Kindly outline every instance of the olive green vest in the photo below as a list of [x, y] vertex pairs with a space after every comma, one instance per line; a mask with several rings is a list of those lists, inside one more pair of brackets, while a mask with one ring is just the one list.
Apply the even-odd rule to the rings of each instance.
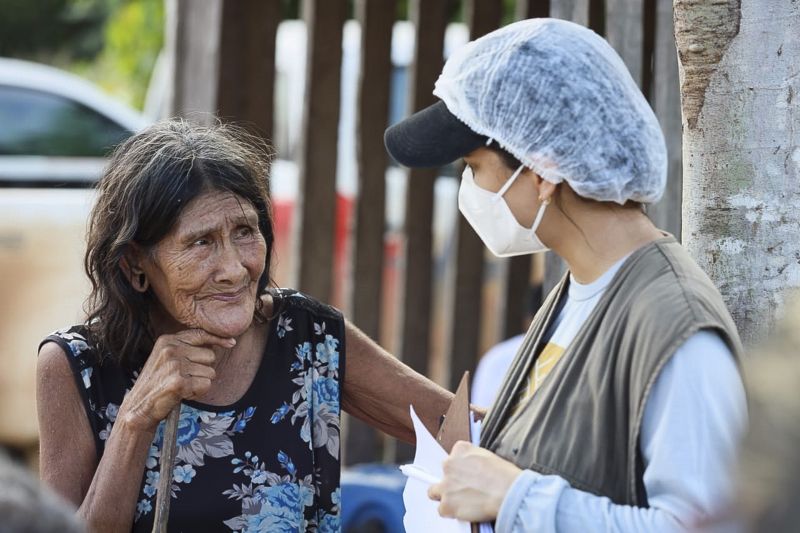
[[588, 318], [559, 361], [526, 405], [513, 415], [512, 408], [531, 367], [547, 340], [543, 338], [561, 307], [568, 287], [568, 276], [552, 291], [536, 316], [484, 423], [481, 445], [522, 467], [546, 474], [556, 474], [567, 480], [572, 487], [610, 498], [614, 503], [646, 507], [647, 499], [643, 484], [643, 464], [639, 441], [645, 402], [659, 371], [682, 344], [700, 329], [716, 330], [738, 360], [743, 351], [735, 326], [716, 288], [673, 237], [665, 237], [648, 244], [636, 251], [624, 262]]

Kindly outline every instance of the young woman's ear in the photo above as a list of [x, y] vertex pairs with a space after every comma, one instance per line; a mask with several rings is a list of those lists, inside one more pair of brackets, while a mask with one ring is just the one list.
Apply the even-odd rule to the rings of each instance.
[[554, 184], [548, 181], [544, 180], [540, 178], [541, 182], [539, 188], [539, 198], [538, 198], [541, 203], [549, 203], [553, 198], [558, 188], [558, 184]]
[[554, 184], [544, 179], [533, 171], [530, 171], [532, 175], [539, 192], [538, 199], [540, 203], [551, 203], [558, 188], [558, 184]]

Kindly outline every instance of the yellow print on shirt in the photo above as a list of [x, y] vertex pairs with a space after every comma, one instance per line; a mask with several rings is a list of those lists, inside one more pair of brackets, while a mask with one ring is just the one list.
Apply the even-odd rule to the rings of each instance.
[[547, 376], [557, 363], [565, 352], [565, 348], [553, 343], [547, 343], [530, 372], [526, 384], [521, 393], [514, 412], [517, 412], [535, 393], [544, 381]]

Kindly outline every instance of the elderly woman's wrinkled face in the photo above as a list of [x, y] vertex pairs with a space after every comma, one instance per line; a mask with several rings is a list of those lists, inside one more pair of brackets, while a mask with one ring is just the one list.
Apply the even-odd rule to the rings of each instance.
[[258, 214], [250, 202], [232, 193], [224, 191], [209, 191], [198, 196], [184, 209], [172, 230], [155, 247], [150, 257], [142, 261], [142, 268], [165, 314], [174, 322], [168, 329], [200, 328], [220, 337], [237, 337], [248, 329], [253, 319], [257, 297], [258, 283], [265, 267], [266, 243], [258, 227]]

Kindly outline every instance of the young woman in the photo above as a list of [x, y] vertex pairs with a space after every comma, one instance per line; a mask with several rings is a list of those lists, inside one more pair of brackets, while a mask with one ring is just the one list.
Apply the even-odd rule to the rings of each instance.
[[567, 262], [570, 274], [554, 289], [535, 318], [484, 425], [480, 448], [459, 442], [444, 466], [444, 480], [430, 489], [431, 498], [441, 501], [440, 514], [470, 521], [495, 521], [497, 532], [671, 531], [684, 529], [714, 513], [730, 496], [729, 467], [747, 416], [738, 362], [742, 349], [737, 332], [717, 290], [678, 243], [653, 225], [642, 208], [662, 196], [666, 177], [666, 148], [657, 120], [617, 54], [600, 36], [576, 24], [546, 18], [514, 23], [467, 45], [448, 60], [433, 92], [442, 100], [386, 131], [386, 146], [394, 158], [407, 166], [438, 166], [462, 157], [466, 165], [459, 194], [459, 209], [492, 252], [501, 257], [552, 250]]

